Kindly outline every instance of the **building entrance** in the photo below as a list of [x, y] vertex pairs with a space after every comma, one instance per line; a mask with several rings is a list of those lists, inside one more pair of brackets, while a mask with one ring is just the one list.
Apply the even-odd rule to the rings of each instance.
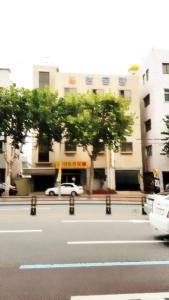
[[66, 183], [67, 182], [73, 182], [78, 185], [82, 185], [82, 186], [86, 185], [86, 170], [82, 169], [62, 169], [62, 182]]

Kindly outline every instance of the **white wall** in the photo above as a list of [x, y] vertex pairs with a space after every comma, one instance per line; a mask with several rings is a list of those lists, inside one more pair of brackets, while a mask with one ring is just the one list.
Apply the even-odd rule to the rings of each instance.
[[[142, 126], [143, 150], [143, 159], [145, 171], [151, 171], [156, 167], [159, 171], [159, 175], [161, 179], [161, 188], [163, 187], [162, 176], [162, 171], [169, 171], [169, 159], [165, 156], [160, 155], [162, 147], [162, 143], [161, 138], [165, 137], [161, 135], [161, 132], [164, 128], [164, 123], [162, 120], [165, 115], [169, 115], [169, 102], [164, 102], [164, 90], [165, 88], [169, 89], [169, 74], [162, 74], [162, 63], [169, 63], [169, 51], [165, 50], [157, 50], [153, 49], [146, 60], [144, 65], [141, 71], [141, 77], [145, 73], [146, 69], [149, 69], [149, 80], [143, 84], [141, 79], [141, 104]], [[144, 147], [148, 145], [152, 145], [152, 156], [148, 157], [144, 157]], [[150, 118], [151, 120], [151, 130], [145, 133], [144, 122]], [[149, 92], [150, 96], [150, 105], [144, 108], [143, 99]]]

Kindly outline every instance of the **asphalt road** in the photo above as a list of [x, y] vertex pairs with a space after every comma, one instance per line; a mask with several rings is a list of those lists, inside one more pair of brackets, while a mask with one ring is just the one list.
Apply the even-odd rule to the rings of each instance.
[[30, 207], [26, 205], [0, 205], [0, 299], [16, 300], [39, 299], [70, 299], [74, 296], [83, 295], [121, 294], [134, 293], [146, 293], [169, 292], [169, 236], [163, 236], [150, 227], [147, 216], [141, 215], [141, 205], [112, 205], [112, 215], [105, 215], [105, 205], [89, 205], [75, 205], [75, 215], [69, 215], [69, 207], [65, 205], [38, 205], [36, 216], [30, 216]]

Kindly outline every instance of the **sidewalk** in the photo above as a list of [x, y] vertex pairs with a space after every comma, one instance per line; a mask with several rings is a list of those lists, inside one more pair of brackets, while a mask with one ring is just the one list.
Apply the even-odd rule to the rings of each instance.
[[[108, 197], [110, 196], [111, 201], [122, 202], [141, 202], [142, 197], [145, 197], [145, 194], [139, 191], [117, 191], [116, 194], [94, 194], [90, 196], [88, 194], [84, 194], [80, 196], [75, 196], [75, 201], [86, 201], [94, 201], [101, 200], [105, 201], [107, 196]], [[70, 196], [61, 196], [61, 199], [58, 199], [58, 196], [47, 196], [42, 192], [34, 192], [26, 196], [1, 196], [0, 198], [0, 202], [17, 201], [31, 201], [32, 197], [34, 196], [36, 197], [38, 201], [55, 201], [57, 200], [62, 201], [69, 200]]]

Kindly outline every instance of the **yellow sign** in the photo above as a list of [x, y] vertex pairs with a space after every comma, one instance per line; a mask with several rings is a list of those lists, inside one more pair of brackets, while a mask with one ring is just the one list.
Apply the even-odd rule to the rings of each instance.
[[61, 182], [62, 176], [62, 170], [63, 169], [59, 168], [57, 178], [57, 182]]
[[60, 168], [60, 164], [61, 164], [61, 168], [64, 169], [85, 169], [89, 166], [88, 165], [86, 161], [62, 161], [61, 163], [58, 161], [56, 161], [56, 168], [58, 169]]
[[154, 168], [152, 171], [155, 178], [156, 177], [158, 176], [158, 170]]
[[76, 78], [74, 76], [70, 76], [69, 79], [69, 84], [76, 84]]

